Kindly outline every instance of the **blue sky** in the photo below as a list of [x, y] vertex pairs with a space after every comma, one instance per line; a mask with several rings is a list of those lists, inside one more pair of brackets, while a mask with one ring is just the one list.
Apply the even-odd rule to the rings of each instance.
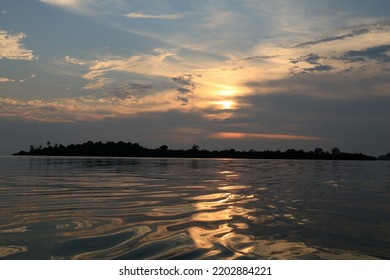
[[320, 146], [327, 150], [337, 147], [344, 151], [361, 152], [377, 155], [387, 153], [390, 149], [390, 33], [390, 2], [382, 0], [367, 1], [251, 0], [234, 1], [210, 0], [193, 1], [171, 0], [130, 1], [118, 0], [95, 1], [91, 0], [3, 0], [0, 5], [0, 155], [48, 142], [67, 144], [88, 141], [123, 141], [138, 142], [150, 148], [165, 144], [173, 148], [188, 148], [195, 144], [208, 149], [286, 149], [290, 148], [310, 150]]

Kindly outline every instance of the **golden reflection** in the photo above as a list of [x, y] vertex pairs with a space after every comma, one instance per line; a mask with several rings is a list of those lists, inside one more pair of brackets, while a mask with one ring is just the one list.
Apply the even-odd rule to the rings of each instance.
[[211, 230], [198, 227], [190, 227], [188, 230], [189, 234], [192, 238], [197, 248], [212, 248], [216, 245], [214, 244], [219, 242], [218, 237], [218, 236], [227, 234], [228, 233], [233, 229], [226, 224], [222, 224], [224, 225], [220, 225], [218, 228]]
[[206, 212], [197, 213], [193, 215], [192, 219], [193, 221], [208, 222], [218, 222], [231, 220], [234, 215], [240, 215], [244, 216], [248, 214], [248, 210], [247, 210], [243, 208], [235, 207], [230, 207], [230, 206], [225, 209], [220, 211]]
[[[223, 199], [227, 198], [230, 194], [231, 193], [212, 193], [214, 194], [202, 195], [193, 197], [192, 200], [200, 201], [211, 200], [219, 199]], [[218, 202], [222, 202], [224, 201], [220, 201]]]
[[228, 191], [235, 190], [239, 190], [246, 189], [250, 188], [250, 186], [242, 185], [226, 185], [228, 186], [224, 186], [218, 187], [218, 189]]
[[193, 206], [190, 204], [186, 205], [181, 205], [163, 206], [159, 206], [150, 210], [149, 212], [145, 213], [145, 215], [150, 216], [158, 216], [163, 217], [172, 216], [176, 216], [178, 212], [181, 213], [191, 213], [193, 210]]
[[108, 219], [97, 220], [87, 219], [83, 220], [75, 221], [69, 224], [63, 223], [55, 225], [57, 229], [66, 229], [68, 228], [73, 230], [69, 231], [61, 232], [58, 234], [65, 236], [76, 236], [83, 237], [90, 236], [88, 237], [94, 236], [98, 236], [102, 235], [111, 230], [119, 227], [126, 222], [121, 218], [106, 218]]
[[[218, 193], [198, 197], [194, 206], [198, 211], [191, 217], [191, 221], [208, 223], [213, 222], [219, 226], [212, 229], [194, 226], [187, 229], [188, 235], [193, 241], [196, 248], [211, 249], [208, 253], [208, 257], [221, 254], [223, 249], [216, 249], [216, 244], [220, 244], [228, 250], [233, 252], [233, 255], [228, 258], [234, 259], [244, 255], [254, 257], [259, 257], [267, 259], [296, 259], [316, 252], [316, 249], [308, 246], [302, 242], [291, 242], [284, 240], [260, 240], [254, 236], [242, 234], [237, 231], [249, 229], [248, 223], [235, 221], [235, 216], [250, 221], [258, 220], [250, 214], [253, 210], [243, 206], [247, 201], [258, 199], [252, 194], [246, 195], [229, 193], [225, 194]], [[219, 189], [226, 187], [231, 188], [233, 192], [234, 187], [240, 189], [250, 188], [247, 186], [241, 186], [222, 186]], [[218, 211], [203, 211], [206, 209], [210, 209], [211, 203], [214, 208], [220, 207]], [[283, 214], [284, 218], [295, 219], [295, 217], [289, 214]], [[229, 175], [229, 172], [224, 173]]]
[[216, 173], [220, 174], [234, 174], [234, 172], [230, 171], [221, 171]]
[[248, 229], [249, 227], [249, 225], [245, 223], [233, 223], [232, 225], [238, 229]]
[[[126, 240], [114, 246], [101, 250], [83, 253], [72, 256], [72, 259], [85, 259], [83, 260], [92, 259], [112, 259], [125, 253], [128, 251], [129, 247], [133, 245], [136, 240], [138, 240], [152, 231], [152, 229], [148, 226], [136, 226], [122, 231], [118, 231], [113, 235], [128, 232], [130, 237]], [[102, 234], [95, 236], [96, 235], [89, 236], [85, 238], [86, 244], [90, 238], [97, 237], [103, 237], [105, 236], [109, 238], [113, 234], [109, 234], [103, 235]]]
[[0, 230], [0, 233], [23, 233], [27, 231], [28, 231], [27, 226], [22, 226], [24, 227], [12, 228], [8, 229]]
[[266, 259], [297, 259], [310, 254], [317, 252], [315, 248], [309, 246], [302, 242], [291, 242], [284, 240], [256, 240], [253, 236], [231, 233], [229, 233], [221, 238], [221, 243], [225, 246], [234, 250], [237, 254], [256, 256]]
[[[223, 240], [230, 235], [236, 235], [236, 231], [248, 229], [249, 225], [243, 221], [241, 219], [245, 219], [249, 221], [253, 221], [257, 218], [250, 215], [255, 210], [246, 207], [246, 202], [258, 200], [253, 194], [234, 193], [235, 191], [249, 189], [251, 186], [237, 185], [220, 185], [218, 189], [227, 192], [223, 193], [217, 193], [193, 197], [194, 205], [197, 211], [191, 217], [191, 222], [202, 223], [214, 223], [218, 226], [211, 229], [198, 226], [189, 227], [187, 231], [189, 236], [193, 241], [196, 248], [201, 248], [210, 249], [206, 257], [211, 257], [222, 253], [222, 249], [217, 249], [216, 244], [220, 244], [225, 245]], [[238, 175], [230, 171], [221, 171], [217, 172], [227, 178], [231, 176]], [[234, 252], [233, 258], [238, 257], [241, 253]], [[242, 221], [236, 221], [237, 217]], [[231, 248], [226, 246], [227, 250]], [[211, 208], [215, 211], [210, 211]]]
[[0, 257], [4, 257], [15, 254], [25, 252], [29, 251], [28, 250], [26, 246], [15, 246], [12, 245], [8, 246], [0, 246]]

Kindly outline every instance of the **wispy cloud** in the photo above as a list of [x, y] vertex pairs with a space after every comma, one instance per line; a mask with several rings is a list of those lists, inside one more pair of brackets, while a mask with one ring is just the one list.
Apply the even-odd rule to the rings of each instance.
[[91, 63], [90, 61], [84, 60], [79, 59], [71, 56], [65, 56], [63, 59], [64, 62], [75, 65], [83, 66]]
[[90, 0], [38, 0], [42, 3], [64, 9], [70, 12], [85, 16], [92, 17], [100, 20], [104, 19], [102, 22], [105, 22], [104, 15], [111, 15], [116, 14], [116, 9], [123, 10], [129, 5], [122, 0], [106, 0], [102, 1]]
[[390, 30], [390, 22], [381, 22], [375, 24], [363, 26], [353, 27], [346, 30], [345, 29], [340, 31], [341, 34], [339, 34], [327, 37], [301, 43], [294, 46], [294, 48], [299, 48], [311, 46], [329, 42], [338, 41], [348, 39], [366, 34], [375, 33], [385, 32], [389, 32]]
[[162, 112], [174, 109], [176, 105], [172, 102], [166, 100], [174, 100], [172, 93], [167, 92], [163, 92], [151, 97], [145, 97], [141, 101], [130, 96], [126, 97], [113, 95], [109, 96], [89, 96], [74, 98], [59, 98], [51, 100], [35, 99], [26, 101], [12, 98], [0, 98], [0, 117], [46, 123], [53, 123], [85, 121], [93, 121], [114, 118], [124, 118], [134, 116], [147, 112]]
[[139, 13], [129, 13], [125, 15], [125, 16], [129, 18], [140, 19], [152, 19], [171, 20], [175, 20], [184, 18], [185, 16], [180, 14], [176, 14], [158, 15], [154, 15]]
[[250, 133], [228, 132], [219, 132], [217, 133], [213, 133], [209, 136], [212, 138], [227, 139], [240, 139], [255, 138], [266, 139], [287, 140], [323, 140], [322, 138], [318, 137], [301, 135], [283, 134], [268, 134]]
[[4, 77], [0, 77], [0, 83], [7, 82], [14, 82], [15, 80]]
[[153, 89], [153, 85], [148, 84], [132, 83], [127, 83], [129, 84], [117, 86], [114, 88], [107, 91], [107, 94], [115, 98], [122, 99], [120, 100], [125, 100], [127, 99], [132, 100], [136, 102], [141, 102], [142, 98], [148, 95]]
[[[84, 86], [84, 89], [89, 90], [101, 90], [105, 88], [108, 85], [116, 81], [115, 79], [110, 78], [106, 78], [98, 76], [99, 77], [93, 77], [92, 79], [86, 78], [87, 79], [92, 81], [88, 83], [88, 84]], [[85, 78], [85, 76], [83, 77]]]
[[85, 87], [87, 89], [103, 89], [105, 85], [109, 84], [115, 80], [105, 76], [110, 72], [123, 72], [154, 76], [155, 75], [169, 76], [170, 65], [164, 61], [169, 57], [176, 56], [177, 50], [173, 49], [155, 49], [154, 51], [147, 54], [134, 55], [129, 57], [121, 58], [111, 58], [94, 61], [89, 68], [89, 72], [83, 75], [83, 78], [92, 82]]
[[89, 10], [88, 6], [94, 1], [88, 0], [40, 0], [40, 2], [54, 6], [55, 6], [59, 7], [78, 12], [87, 13]]
[[[175, 61], [178, 50], [174, 49], [156, 49], [151, 52], [143, 54], [139, 54], [128, 57], [119, 57], [102, 59], [88, 62], [82, 61], [85, 65], [89, 65], [88, 70], [82, 77], [90, 82], [83, 88], [89, 90], [109, 90], [108, 85], [113, 85], [116, 87], [123, 85], [125, 79], [121, 78], [113, 78], [113, 74], [122, 73], [122, 76], [127, 76], [127, 82], [134, 77], [135, 81], [146, 80], [152, 80], [160, 84], [160, 90], [163, 91], [167, 89], [167, 85], [162, 82], [166, 79], [165, 83], [170, 80], [172, 76], [177, 75], [182, 68]], [[69, 58], [70, 63], [75, 63], [79, 64], [80, 61]]]
[[234, 22], [236, 20], [235, 15], [234, 13], [226, 11], [219, 11], [208, 15], [204, 16], [203, 23], [202, 27], [206, 29], [215, 29], [223, 27], [230, 23]]
[[371, 47], [366, 49], [360, 50], [351, 50], [344, 53], [341, 57], [341, 59], [350, 60], [348, 61], [355, 62], [363, 62], [367, 60], [376, 60], [380, 62], [390, 62], [390, 45], [381, 45], [379, 46]]
[[36, 75], [35, 74], [31, 74], [29, 77], [17, 80], [8, 78], [6, 77], [0, 77], [0, 83], [13, 82], [17, 82], [17, 81], [21, 83], [23, 83], [29, 80], [36, 78]]
[[32, 50], [26, 49], [21, 42], [22, 39], [26, 37], [26, 33], [21, 33], [11, 34], [6, 31], [0, 29], [0, 59], [19, 60], [33, 60], [35, 57]]
[[[256, 93], [270, 93], [285, 89], [285, 81], [295, 77], [296, 82], [293, 90], [299, 90], [306, 93], [315, 94], [317, 91], [302, 88], [301, 79], [295, 76], [300, 75], [317, 75], [319, 80], [314, 80], [323, 87], [324, 85], [319, 81], [324, 80], [331, 83], [330, 74], [338, 82], [332, 85], [338, 85], [340, 80], [336, 75], [347, 75], [348, 79], [344, 82], [345, 94], [352, 85], [348, 85], [352, 79], [363, 80], [375, 76], [382, 76], [387, 63], [390, 59], [390, 53], [389, 40], [390, 32], [389, 23], [380, 22], [379, 23], [344, 29], [342, 34], [336, 30], [333, 35], [329, 35], [314, 41], [308, 41], [301, 43], [288, 45], [267, 43], [263, 43], [253, 48], [252, 52], [245, 54], [249, 59], [238, 60], [243, 65], [245, 69], [252, 69], [252, 72], [259, 72], [257, 82], [262, 83], [263, 87], [256, 87]], [[260, 68], [266, 68], [272, 71], [272, 75], [265, 76], [260, 74]], [[248, 75], [247, 81], [251, 80], [256, 75]], [[289, 85], [291, 87], [294, 80], [290, 80]], [[265, 84], [272, 85], [274, 86], [266, 88]], [[330, 96], [333, 91], [328, 91]], [[312, 87], [315, 84], [313, 79]], [[349, 72], [348, 76], [345, 72]]]

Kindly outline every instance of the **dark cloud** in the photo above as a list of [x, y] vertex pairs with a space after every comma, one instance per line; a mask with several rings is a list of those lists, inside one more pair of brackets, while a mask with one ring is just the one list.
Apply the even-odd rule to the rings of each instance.
[[366, 33], [367, 32], [355, 32], [347, 34], [338, 36], [333, 36], [329, 37], [314, 41], [305, 42], [294, 46], [293, 48], [297, 48], [309, 46], [327, 42], [341, 40], [348, 38], [349, 38]]
[[172, 78], [173, 81], [177, 83], [179, 87], [176, 88], [177, 92], [178, 92], [177, 99], [177, 100], [181, 102], [182, 105], [186, 105], [190, 102], [189, 95], [191, 95], [196, 87], [193, 81], [194, 77], [192, 74], [185, 74], [178, 77], [176, 77]]
[[153, 89], [153, 85], [134, 83], [130, 83], [122, 86], [118, 86], [110, 90], [108, 90], [108, 94], [116, 98], [123, 99], [137, 99], [141, 98], [151, 91]]
[[319, 65], [319, 59], [323, 58], [318, 55], [313, 53], [310, 54], [305, 56], [302, 56], [295, 59], [290, 59], [290, 63], [295, 64], [302, 62], [306, 62], [313, 65]]
[[241, 61], [245, 61], [260, 60], [268, 59], [278, 57], [275, 55], [271, 55], [273, 56], [254, 56], [246, 57], [242, 59], [239, 60]]
[[[244, 123], [248, 129], [261, 126], [263, 131], [272, 132], [278, 131], [283, 133], [309, 135], [328, 139], [316, 144], [328, 149], [337, 146], [343, 150], [356, 151], [361, 151], [363, 146], [366, 153], [380, 154], [382, 150], [388, 150], [386, 142], [390, 140], [390, 135], [382, 130], [387, 127], [390, 117], [390, 111], [387, 106], [390, 102], [390, 96], [375, 96], [369, 95], [357, 97], [353, 96], [344, 98], [327, 98], [323, 96], [310, 95], [287, 91], [283, 92], [265, 95], [253, 95], [240, 97], [240, 102], [247, 104], [252, 104], [251, 109], [246, 108], [242, 113], [247, 113], [246, 117], [228, 120], [230, 124], [235, 123], [239, 126]], [[314, 143], [302, 143], [306, 148]]]
[[313, 67], [309, 68], [304, 68], [305, 71], [312, 72], [324, 72], [329, 71], [333, 69], [334, 69], [334, 67], [329, 65], [326, 65], [320, 64]]
[[181, 88], [177, 88], [177, 91], [182, 94], [185, 95], [183, 94], [187, 94], [192, 93], [192, 89], [191, 89], [180, 87]]
[[193, 75], [189, 74], [188, 74], [172, 78], [172, 80], [180, 85], [194, 87], [194, 85], [192, 81], [193, 79]]
[[[299, 58], [294, 58], [290, 59], [290, 63], [294, 64], [295, 66], [289, 69], [292, 74], [307, 74], [309, 71], [310, 73], [317, 72], [324, 72], [329, 71], [334, 69], [334, 67], [333, 66], [324, 64], [320, 62], [320, 59], [326, 58], [313, 53], [307, 55], [298, 57]], [[298, 65], [301, 63], [307, 63], [311, 65], [313, 65], [313, 67], [302, 68], [304, 69], [302, 70]]]
[[[331, 98], [356, 98], [370, 94], [377, 96], [384, 95], [389, 95], [388, 89], [389, 83], [388, 72], [382, 71], [378, 72], [373, 76], [366, 70], [358, 68], [347, 68], [343, 71], [328, 71], [326, 64], [324, 70], [322, 65], [313, 67], [320, 67], [316, 69], [318, 75], [311, 75], [295, 74], [285, 78], [266, 81], [251, 81], [244, 84], [251, 89], [255, 94], [257, 90], [264, 93], [267, 88], [270, 93], [275, 92], [275, 90], [280, 91], [279, 89], [288, 89], [292, 92], [305, 94], [309, 95], [326, 97]], [[301, 69], [309, 73], [307, 70]]]
[[389, 29], [390, 27], [390, 22], [384, 22], [375, 24], [372, 25], [356, 27], [353, 29], [348, 33], [341, 35], [332, 36], [324, 38], [317, 40], [306, 42], [296, 45], [292, 48], [297, 48], [309, 46], [328, 42], [342, 40], [350, 38], [368, 33], [372, 33], [384, 31]]
[[190, 102], [189, 98], [182, 96], [177, 96], [177, 100], [181, 102], [182, 105], [185, 105], [189, 103]]
[[368, 60], [376, 60], [382, 62], [390, 62], [390, 56], [388, 53], [390, 50], [390, 45], [379, 45], [381, 46], [372, 47], [362, 50], [359, 51], [353, 50], [348, 51], [343, 54], [340, 58], [340, 59], [345, 60], [347, 60], [351, 62], [362, 62]]

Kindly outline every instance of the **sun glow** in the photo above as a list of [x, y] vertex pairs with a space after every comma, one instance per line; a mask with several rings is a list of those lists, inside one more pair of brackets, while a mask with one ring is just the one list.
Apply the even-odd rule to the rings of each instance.
[[233, 109], [233, 108], [235, 104], [233, 101], [229, 100], [222, 100], [224, 101], [219, 101], [215, 103], [220, 106], [223, 110], [228, 110]]
[[226, 97], [229, 96], [234, 96], [236, 92], [234, 89], [227, 88], [229, 89], [225, 89], [218, 92], [219, 95], [222, 96]]

